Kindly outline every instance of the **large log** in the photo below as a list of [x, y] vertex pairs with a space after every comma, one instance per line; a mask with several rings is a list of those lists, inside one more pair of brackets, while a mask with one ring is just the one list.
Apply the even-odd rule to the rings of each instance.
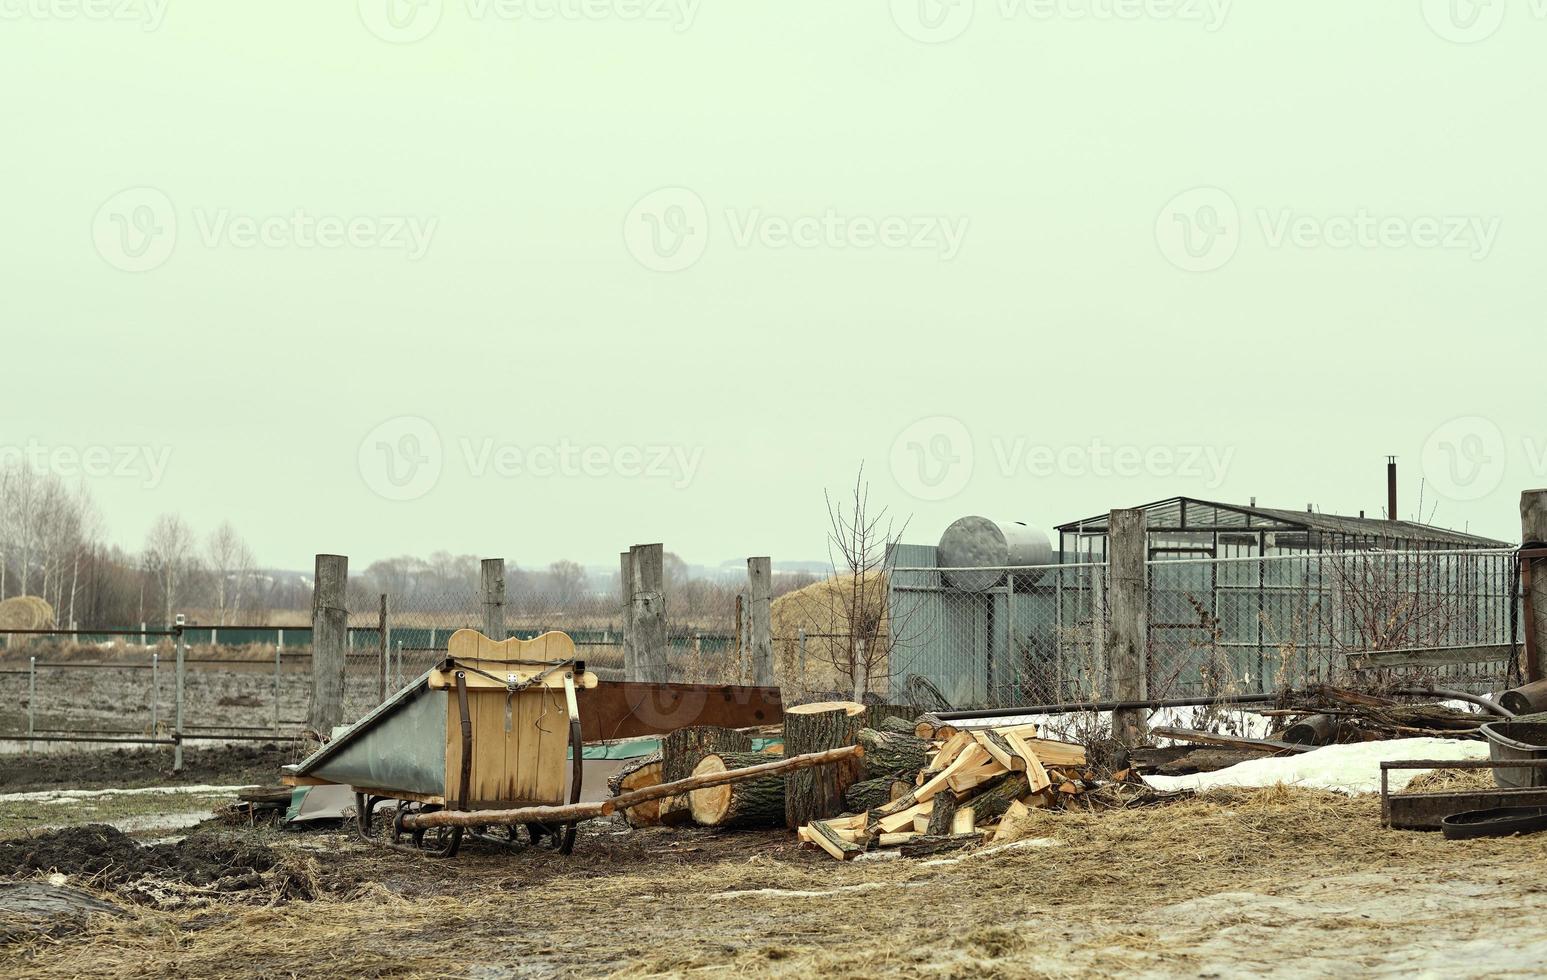
[[849, 786], [845, 793], [845, 807], [849, 812], [862, 813], [889, 803], [893, 798], [892, 792], [893, 780], [890, 776], [881, 778], [859, 781]]
[[[615, 796], [627, 791], [658, 785], [662, 782], [663, 761], [660, 751], [631, 761], [608, 779], [609, 791]], [[660, 800], [646, 802], [623, 811], [625, 818], [631, 827], [638, 827], [654, 825], [660, 822]]]
[[866, 728], [857, 733], [856, 742], [866, 748], [865, 763], [866, 774], [870, 779], [896, 775], [911, 775], [922, 769], [926, 763], [931, 743], [912, 734]]
[[864, 727], [879, 729], [884, 727], [905, 725], [908, 731], [912, 732], [913, 720], [920, 712], [916, 706], [896, 704], [866, 704]]
[[[667, 733], [662, 740], [662, 781], [669, 782], [685, 779], [693, 774], [697, 766], [708, 754], [727, 752], [739, 753], [752, 751], [752, 739], [747, 735], [734, 730], [715, 726], [690, 726]], [[659, 806], [659, 822], [670, 825], [682, 824], [691, 821], [688, 800], [684, 797], [663, 801]]]
[[[787, 755], [808, 754], [857, 744], [857, 735], [864, 726], [866, 707], [854, 702], [827, 702], [786, 708], [784, 720], [784, 744]], [[844, 794], [849, 785], [858, 780], [859, 772], [856, 766], [830, 766], [794, 772], [787, 777], [784, 793], [785, 823], [788, 828], [795, 829], [812, 822], [837, 815], [845, 809]]]
[[[698, 789], [686, 795], [693, 821], [703, 826], [734, 828], [778, 826], [783, 820], [785, 811], [785, 777], [779, 773], [736, 783]], [[767, 757], [761, 754], [727, 752], [706, 754], [692, 772], [694, 777], [719, 774], [759, 765]]]

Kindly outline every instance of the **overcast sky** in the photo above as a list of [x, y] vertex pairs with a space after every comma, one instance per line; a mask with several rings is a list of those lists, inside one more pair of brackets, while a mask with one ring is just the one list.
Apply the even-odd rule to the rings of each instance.
[[692, 561], [823, 556], [824, 488], [844, 488], [864, 461], [875, 501], [912, 518], [911, 540], [929, 542], [964, 513], [1051, 525], [1172, 495], [1379, 515], [1386, 453], [1401, 457], [1402, 514], [1454, 527], [1517, 540], [1519, 490], [1547, 484], [1547, 426], [1528, 378], [1541, 362], [1547, 240], [1540, 129], [1547, 0], [1225, 3], [1220, 0], [788, 0], [779, 4], [692, 0], [281, 0], [258, 5], [128, 0], [0, 0], [4, 192], [2, 450], [91, 485], [114, 540], [137, 549], [156, 514], [176, 510], [202, 532], [229, 517], [267, 565], [304, 568], [318, 550], [370, 559], [436, 550], [605, 564], [632, 543], [658, 541]]

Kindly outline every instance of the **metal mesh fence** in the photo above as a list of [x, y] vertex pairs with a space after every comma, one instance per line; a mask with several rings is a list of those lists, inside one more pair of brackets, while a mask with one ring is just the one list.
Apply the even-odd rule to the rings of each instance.
[[1104, 638], [1110, 624], [1104, 564], [1066, 564], [1049, 566], [981, 569], [894, 568], [891, 573], [889, 675], [892, 698], [917, 694], [919, 689], [933, 687], [946, 702], [956, 707], [986, 707], [1095, 700], [1111, 694]]
[[1333, 552], [1260, 558], [1209, 560], [1158, 560], [1150, 562], [1149, 693], [1158, 698], [1264, 693], [1321, 682], [1342, 682], [1372, 674], [1405, 675], [1464, 689], [1498, 690], [1506, 684], [1519, 619], [1512, 608], [1514, 551], [1406, 552]]
[[[1501, 691], [1515, 675], [1515, 646], [1520, 636], [1513, 550], [1452, 552], [1337, 552], [1240, 559], [1159, 559], [1148, 562], [1149, 593], [1147, 695], [1151, 700], [1266, 693], [1317, 683], [1406, 681], [1474, 691]], [[1107, 566], [1100, 564], [1065, 564], [1034, 567], [981, 569], [895, 568], [890, 575], [891, 697], [927, 682], [955, 708], [975, 708], [1094, 701], [1113, 697], [1106, 639], [1110, 626]]]

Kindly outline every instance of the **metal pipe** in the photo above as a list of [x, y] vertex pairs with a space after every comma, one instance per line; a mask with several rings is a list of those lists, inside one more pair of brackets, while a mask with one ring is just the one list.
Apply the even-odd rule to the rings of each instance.
[[1428, 687], [1394, 688], [1388, 693], [1410, 696], [1438, 697], [1444, 699], [1464, 701], [1479, 706], [1491, 713], [1507, 719], [1517, 717], [1514, 713], [1496, 703], [1477, 695], [1445, 689]]
[[1115, 700], [1004, 707], [1000, 708], [929, 712], [930, 715], [943, 721], [964, 721], [1034, 714], [1054, 714], [1088, 712], [1101, 712], [1126, 709], [1190, 707], [1220, 704], [1255, 704], [1276, 702], [1280, 696], [1276, 694], [1248, 694], [1224, 697], [1209, 697], [1150, 700]]
[[177, 619], [178, 634], [176, 644], [175, 695], [174, 754], [173, 772], [181, 772], [183, 767], [183, 749], [182, 744], [184, 713], [185, 662], [187, 642], [181, 631], [184, 621], [184, 614], [178, 614]]
[[159, 676], [158, 672], [159, 660], [159, 654], [152, 653], [151, 675], [150, 732], [154, 737], [159, 724]]

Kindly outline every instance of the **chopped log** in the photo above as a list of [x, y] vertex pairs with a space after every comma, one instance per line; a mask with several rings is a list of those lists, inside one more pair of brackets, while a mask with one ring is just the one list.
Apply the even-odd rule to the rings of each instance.
[[838, 860], [850, 860], [862, 853], [864, 848], [842, 837], [824, 822], [819, 821], [810, 824], [809, 839]]
[[915, 784], [912, 780], [902, 776], [895, 776], [890, 779], [890, 792], [887, 802], [893, 802], [912, 792]]
[[851, 812], [862, 813], [884, 805], [891, 801], [893, 780], [889, 777], [865, 780], [854, 783], [845, 791], [844, 799], [846, 809]]
[[953, 821], [957, 811], [958, 804], [956, 796], [949, 792], [942, 792], [936, 796], [924, 832], [927, 836], [947, 836], [952, 833]]
[[976, 768], [991, 759], [986, 750], [979, 746], [969, 738], [969, 746], [935, 776], [917, 789], [912, 795], [918, 800], [923, 801], [928, 800], [948, 787], [949, 779], [958, 773]]
[[976, 743], [970, 733], [961, 732], [947, 738], [939, 750], [928, 763], [928, 768], [937, 772], [941, 771], [949, 767], [956, 759], [960, 755]]
[[[623, 792], [661, 784], [662, 780], [662, 759], [660, 751], [631, 761], [609, 778], [608, 784], [611, 795], [616, 796]], [[655, 799], [625, 810], [624, 816], [630, 826], [635, 828], [660, 824], [661, 801]]]
[[[723, 752], [751, 752], [752, 740], [749, 735], [735, 730], [713, 726], [690, 726], [670, 731], [662, 739], [662, 781], [670, 782], [687, 778], [693, 774], [697, 765], [707, 754]], [[664, 799], [658, 806], [657, 822], [667, 826], [679, 826], [693, 822], [688, 799], [683, 796]]]
[[926, 718], [921, 718], [915, 724], [913, 728], [913, 734], [917, 737], [927, 740], [931, 740], [935, 737], [936, 724]]
[[947, 784], [952, 792], [963, 798], [979, 786], [984, 784], [1009, 771], [992, 758], [988, 758], [983, 764], [968, 770], [960, 771], [948, 777]]
[[1247, 761], [1264, 757], [1261, 752], [1213, 748], [1197, 748], [1185, 747], [1190, 749], [1173, 760], [1152, 769], [1160, 775], [1173, 776], [1216, 771]]
[[983, 835], [975, 832], [967, 835], [930, 836], [926, 835], [903, 845], [900, 850], [903, 857], [921, 857], [958, 850], [962, 848], [980, 843]]
[[885, 833], [897, 832], [912, 827], [916, 818], [921, 815], [927, 817], [933, 807], [933, 801], [928, 801], [921, 803], [911, 803], [908, 807], [901, 809], [894, 813], [875, 818], [869, 828], [872, 832]]
[[[808, 754], [856, 744], [859, 731], [864, 727], [865, 707], [855, 702], [827, 702], [786, 708], [784, 715], [784, 744], [788, 755]], [[859, 777], [858, 766], [831, 766], [797, 771], [787, 777], [783, 796], [786, 826], [792, 829], [841, 813], [845, 807], [844, 793]]]
[[876, 842], [879, 847], [892, 847], [907, 843], [917, 838], [919, 835], [912, 832], [897, 832], [899, 833], [882, 834], [878, 835]]
[[954, 813], [950, 831], [951, 835], [964, 835], [973, 833], [976, 828], [975, 813], [970, 809], [959, 809]]
[[[782, 822], [785, 808], [785, 777], [776, 774], [731, 784], [693, 790], [686, 797], [693, 820], [699, 825], [726, 828], [776, 826]], [[694, 769], [693, 777], [717, 774], [739, 769], [745, 769], [761, 764], [766, 757], [758, 753], [726, 753], [707, 753]]]
[[960, 806], [973, 811], [977, 825], [985, 825], [1003, 816], [1013, 804], [1032, 793], [1025, 773], [1011, 773], [983, 789]]
[[892, 716], [888, 716], [881, 721], [879, 725], [871, 726], [879, 730], [884, 731], [917, 736], [915, 723], [907, 718]]
[[863, 745], [866, 751], [865, 762], [866, 775], [870, 778], [915, 773], [925, 766], [931, 743], [914, 735], [864, 727], [856, 734], [857, 744]]

